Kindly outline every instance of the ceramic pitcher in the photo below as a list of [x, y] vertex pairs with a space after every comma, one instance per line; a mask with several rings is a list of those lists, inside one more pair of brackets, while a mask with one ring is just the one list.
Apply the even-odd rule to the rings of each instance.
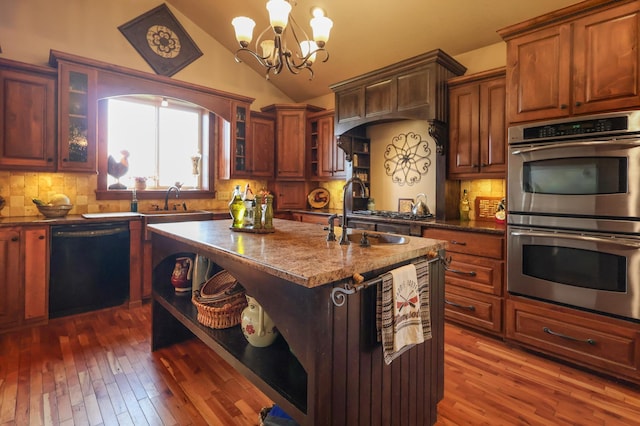
[[279, 333], [272, 320], [266, 313], [260, 304], [252, 297], [247, 295], [248, 306], [242, 312], [241, 323], [242, 331], [245, 337], [252, 346], [259, 347], [265, 347], [271, 345], [277, 337]]
[[192, 270], [193, 262], [191, 258], [187, 257], [177, 257], [176, 260], [173, 272], [172, 271], [171, 282], [175, 289], [175, 291], [180, 293], [184, 292], [188, 292], [191, 290], [192, 282]]

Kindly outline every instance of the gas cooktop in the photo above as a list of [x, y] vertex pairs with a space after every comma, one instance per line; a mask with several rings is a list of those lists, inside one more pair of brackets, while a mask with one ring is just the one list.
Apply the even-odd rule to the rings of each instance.
[[426, 215], [418, 215], [411, 212], [383, 211], [385, 210], [357, 210], [352, 212], [352, 214], [364, 216], [368, 216], [386, 218], [405, 220], [421, 221], [432, 220], [434, 219], [434, 215], [430, 213]]

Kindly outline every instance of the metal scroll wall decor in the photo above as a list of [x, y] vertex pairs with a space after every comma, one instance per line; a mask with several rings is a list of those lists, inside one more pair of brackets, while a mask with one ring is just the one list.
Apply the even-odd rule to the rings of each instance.
[[423, 140], [420, 134], [411, 133], [401, 134], [393, 138], [391, 144], [387, 145], [384, 155], [385, 160], [384, 163], [386, 174], [392, 178], [392, 182], [403, 186], [406, 184], [411, 186], [421, 181], [422, 176], [427, 174], [431, 163], [431, 150], [428, 145], [428, 141]]

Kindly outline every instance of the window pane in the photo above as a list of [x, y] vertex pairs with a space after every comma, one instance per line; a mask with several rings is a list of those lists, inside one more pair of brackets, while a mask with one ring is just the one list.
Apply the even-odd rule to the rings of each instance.
[[[116, 161], [120, 161], [122, 156], [121, 152], [125, 150], [129, 152], [128, 163], [129, 167], [126, 176], [119, 181], [131, 188], [134, 184], [133, 177], [139, 176], [150, 177], [156, 174], [156, 108], [148, 104], [128, 102], [111, 98], [108, 109], [108, 152]], [[115, 182], [115, 178], [109, 177], [109, 184]]]
[[194, 181], [191, 157], [199, 152], [200, 127], [199, 122], [200, 116], [198, 112], [166, 108], [160, 108], [159, 117], [159, 159], [158, 163], [160, 180], [159, 186], [170, 186], [178, 182], [193, 187]]

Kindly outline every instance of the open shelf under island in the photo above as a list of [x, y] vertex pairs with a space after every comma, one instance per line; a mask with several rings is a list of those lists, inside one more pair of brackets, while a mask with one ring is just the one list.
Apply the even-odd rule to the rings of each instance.
[[[326, 242], [326, 235], [316, 225], [275, 219], [276, 232], [269, 234], [236, 233], [229, 230], [229, 221], [201, 221], [151, 225], [153, 254], [152, 350], [197, 336], [302, 425], [340, 425], [369, 424], [380, 419], [382, 424], [407, 425], [430, 425], [436, 422], [436, 407], [443, 394], [443, 315], [444, 269], [440, 259], [444, 257], [444, 246], [441, 241], [411, 236], [406, 244], [392, 244], [361, 247], [356, 243], [341, 245], [336, 241]], [[411, 349], [387, 366], [383, 361], [382, 348], [376, 341], [375, 311], [376, 285], [347, 296], [344, 306], [335, 306], [331, 298], [332, 290], [352, 283], [352, 277], [356, 272], [369, 280], [402, 265], [435, 255], [429, 264], [430, 302], [432, 339]], [[229, 271], [262, 306], [276, 324], [280, 335], [274, 344], [265, 348], [252, 347], [245, 339], [239, 326], [218, 330], [200, 324], [189, 294], [177, 295], [169, 280], [175, 259], [186, 254], [199, 254], [210, 258], [218, 267]]]

